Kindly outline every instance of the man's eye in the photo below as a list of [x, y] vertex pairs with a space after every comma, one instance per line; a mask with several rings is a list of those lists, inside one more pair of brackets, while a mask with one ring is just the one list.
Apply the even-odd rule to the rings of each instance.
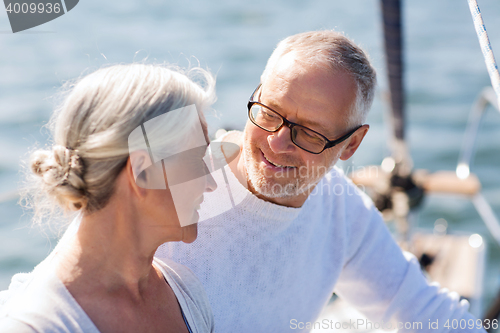
[[318, 135], [312, 132], [308, 131], [309, 130], [300, 129], [299, 132], [303, 139], [308, 141], [311, 142], [318, 142], [322, 140]]
[[262, 109], [261, 112], [264, 118], [271, 120], [279, 118], [276, 115], [271, 112], [264, 109]]

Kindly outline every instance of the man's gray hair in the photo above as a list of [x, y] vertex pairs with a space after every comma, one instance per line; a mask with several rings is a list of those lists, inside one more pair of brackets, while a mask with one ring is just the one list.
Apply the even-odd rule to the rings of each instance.
[[339, 70], [344, 70], [353, 77], [357, 85], [356, 100], [351, 111], [350, 119], [346, 122], [348, 127], [354, 127], [363, 123], [366, 118], [373, 101], [376, 82], [376, 73], [364, 51], [352, 41], [346, 37], [341, 33], [335, 31], [325, 30], [300, 33], [286, 38], [279, 43], [269, 59], [261, 78], [262, 83], [266, 80], [269, 74], [277, 64], [281, 57], [290, 52], [295, 52], [300, 59], [309, 63], [322, 66], [326, 65], [334, 73]]

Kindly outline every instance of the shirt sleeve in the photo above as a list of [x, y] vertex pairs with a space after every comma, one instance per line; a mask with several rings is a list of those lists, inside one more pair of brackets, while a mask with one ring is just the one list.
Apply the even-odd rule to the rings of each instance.
[[[456, 332], [445, 327], [447, 323], [450, 328], [453, 320], [476, 320], [468, 311], [469, 303], [465, 300], [460, 301], [458, 294], [449, 292], [445, 289], [441, 289], [437, 283], [429, 284], [421, 271], [418, 261], [411, 253], [403, 253], [392, 237], [376, 208], [364, 198], [364, 202], [359, 204], [365, 207], [350, 208], [351, 216], [346, 220], [352, 222], [346, 236], [349, 241], [346, 261], [335, 288], [336, 293], [347, 302], [351, 304], [371, 320], [384, 322], [394, 328], [406, 323], [417, 323], [413, 327], [423, 327], [417, 332]], [[485, 330], [474, 325], [474, 329], [459, 329], [460, 332], [485, 332]], [[402, 328], [397, 332], [415, 332], [415, 330]], [[439, 328], [434, 325], [430, 327], [432, 323], [437, 323]]]
[[5, 333], [37, 333], [37, 331], [35, 330], [30, 326], [24, 323], [14, 319], [7, 317], [2, 317], [4, 318], [0, 318], [0, 332]]
[[40, 263], [36, 266], [32, 272], [28, 273], [20, 273], [16, 274], [12, 277], [11, 282], [8, 289], [0, 292], [0, 314], [2, 313], [2, 309], [7, 302], [14, 297], [17, 293], [25, 288], [26, 284], [30, 281], [32, 277], [34, 272], [40, 267], [44, 266], [44, 263], [48, 261], [53, 255], [57, 251], [58, 247], [77, 232], [81, 221], [81, 217], [79, 214], [72, 222], [68, 227], [64, 234], [52, 252]]
[[4, 305], [15, 295], [21, 290], [22, 290], [24, 285], [30, 280], [30, 277], [32, 273], [19, 273], [17, 274], [16, 274], [12, 277], [11, 282], [8, 289], [3, 291], [0, 291], [0, 311]]

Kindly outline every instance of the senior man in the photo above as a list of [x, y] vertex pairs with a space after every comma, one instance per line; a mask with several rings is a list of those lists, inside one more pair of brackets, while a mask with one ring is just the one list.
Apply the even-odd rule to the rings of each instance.
[[[410, 255], [405, 256], [390, 235], [380, 215], [369, 198], [358, 190], [335, 165], [339, 158], [345, 161], [354, 154], [370, 127], [364, 123], [373, 99], [376, 74], [363, 51], [340, 33], [332, 31], [317, 31], [291, 36], [280, 42], [271, 56], [261, 77], [261, 83], [252, 94], [248, 103], [248, 121], [243, 133], [230, 131], [221, 141], [237, 143], [240, 148], [226, 175], [234, 207], [215, 217], [227, 187], [222, 186], [206, 196], [199, 216], [209, 218], [199, 225], [199, 239], [191, 245], [169, 243], [158, 250], [157, 255], [169, 257], [190, 267], [201, 280], [207, 291], [214, 314], [217, 332], [259, 333], [296, 331], [301, 328], [297, 323], [314, 323], [334, 291], [373, 321], [384, 322], [386, 327], [396, 328], [399, 323], [421, 323], [421, 332], [442, 331], [428, 325], [437, 322], [444, 333], [446, 320], [474, 319], [467, 311], [468, 303], [427, 283], [415, 258]], [[234, 152], [224, 151], [227, 159], [232, 161]]]

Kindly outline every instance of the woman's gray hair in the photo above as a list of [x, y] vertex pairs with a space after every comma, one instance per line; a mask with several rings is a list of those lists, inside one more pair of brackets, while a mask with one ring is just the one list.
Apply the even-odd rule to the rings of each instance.
[[[38, 150], [31, 154], [31, 169], [34, 173], [29, 177], [27, 189], [24, 198], [35, 211], [35, 221], [53, 213], [58, 205], [65, 210], [80, 210], [84, 212], [94, 212], [104, 207], [113, 194], [115, 181], [129, 159], [128, 137], [133, 130], [145, 122], [170, 111], [195, 104], [206, 135], [206, 122], [202, 112], [215, 103], [215, 78], [207, 71], [197, 67], [184, 71], [177, 68], [159, 65], [131, 64], [117, 65], [100, 69], [84, 77], [75, 83], [66, 87], [66, 97], [60, 107], [56, 109], [49, 123], [55, 144], [47, 150]], [[179, 133], [188, 131], [192, 126], [181, 112], [169, 112], [168, 128], [164, 128], [164, 144], [174, 146], [181, 139]]]
[[339, 70], [344, 70], [354, 78], [357, 86], [356, 99], [351, 111], [351, 116], [348, 122], [347, 126], [352, 128], [361, 124], [365, 121], [369, 110], [373, 101], [376, 82], [376, 73], [364, 51], [352, 41], [339, 32], [328, 30], [322, 31], [315, 31], [300, 33], [286, 38], [279, 43], [269, 59], [261, 78], [261, 83], [263, 83], [284, 54], [294, 51], [301, 60], [314, 65], [325, 66], [331, 70], [333, 74]]

